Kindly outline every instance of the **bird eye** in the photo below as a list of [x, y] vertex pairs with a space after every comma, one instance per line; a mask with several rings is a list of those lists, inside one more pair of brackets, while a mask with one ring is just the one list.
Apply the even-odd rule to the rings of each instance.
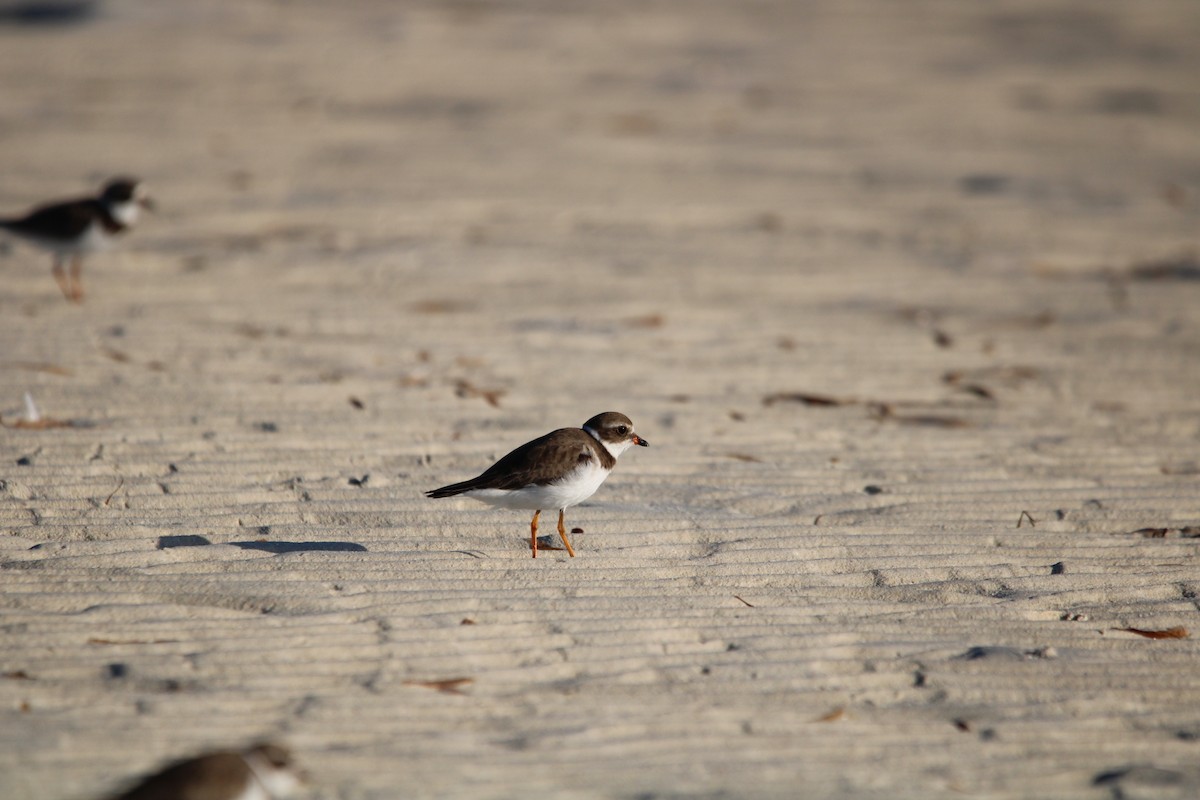
[[620, 425], [616, 427], [616, 432], [620, 435], [625, 435], [629, 432], [629, 428], [624, 425]]

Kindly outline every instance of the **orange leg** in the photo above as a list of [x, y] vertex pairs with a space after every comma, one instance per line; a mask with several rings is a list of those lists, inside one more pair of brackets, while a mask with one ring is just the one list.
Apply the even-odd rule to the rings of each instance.
[[56, 256], [53, 263], [52, 272], [65, 298], [69, 300], [73, 300], [71, 287], [63, 268], [63, 258]]
[[71, 264], [70, 275], [73, 286], [72, 300], [77, 303], [81, 303], [84, 295], [81, 278], [82, 266], [82, 257], [77, 255], [72, 260]]
[[567, 538], [564, 523], [565, 509], [560, 509], [558, 521], [558, 531], [563, 542], [568, 552], [570, 557], [576, 557], [572, 547]]
[[531, 543], [532, 557], [536, 559], [538, 546], [537, 543], [538, 521], [540, 514], [540, 509], [535, 512], [531, 522]]

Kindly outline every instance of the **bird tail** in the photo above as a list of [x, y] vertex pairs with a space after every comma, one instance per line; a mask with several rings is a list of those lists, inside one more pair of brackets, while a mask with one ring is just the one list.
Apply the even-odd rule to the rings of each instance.
[[454, 496], [467, 492], [474, 487], [472, 481], [467, 481], [445, 486], [426, 492], [425, 495], [430, 498], [442, 498]]

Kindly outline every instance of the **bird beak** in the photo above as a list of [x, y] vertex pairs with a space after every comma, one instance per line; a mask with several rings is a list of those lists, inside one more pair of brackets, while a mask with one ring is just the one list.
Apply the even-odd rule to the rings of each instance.
[[636, 445], [645, 447], [649, 446], [648, 441], [641, 437], [635, 434], [633, 438], [633, 443]]
[[156, 211], [157, 206], [154, 200], [149, 197], [140, 197], [137, 201], [140, 206], [148, 211]]

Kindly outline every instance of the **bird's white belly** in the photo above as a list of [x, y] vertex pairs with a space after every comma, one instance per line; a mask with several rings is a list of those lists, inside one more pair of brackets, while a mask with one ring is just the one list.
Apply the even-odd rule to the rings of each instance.
[[61, 240], [25, 234], [25, 238], [30, 242], [46, 250], [63, 255], [85, 254], [111, 248], [115, 237], [103, 228], [100, 223], [92, 222], [82, 235], [74, 239], [66, 240]]
[[93, 223], [79, 240], [74, 249], [82, 253], [94, 252], [109, 249], [115, 240], [115, 236], [108, 232], [100, 223]]
[[528, 486], [517, 490], [479, 489], [463, 493], [468, 497], [499, 507], [517, 509], [536, 509], [556, 510], [574, 506], [592, 496], [611, 472], [602, 468], [593, 459], [575, 470], [562, 480], [554, 484]]

